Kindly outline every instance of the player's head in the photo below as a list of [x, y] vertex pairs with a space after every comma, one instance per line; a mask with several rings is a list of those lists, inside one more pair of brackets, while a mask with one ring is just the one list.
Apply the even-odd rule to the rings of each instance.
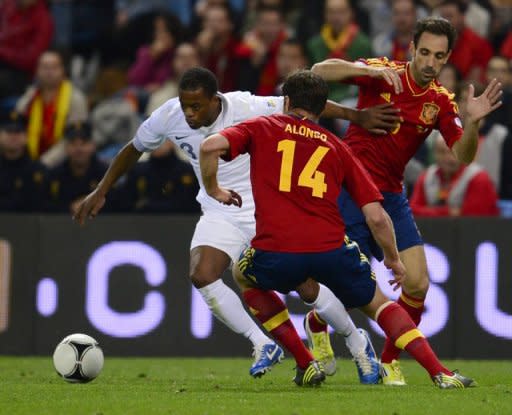
[[444, 65], [447, 61], [451, 53], [456, 36], [456, 32], [453, 26], [446, 20], [442, 18], [430, 17], [421, 20], [417, 22], [411, 47], [412, 65], [411, 67], [414, 79], [419, 85], [426, 85], [436, 78]]
[[328, 86], [325, 80], [309, 70], [300, 70], [289, 76], [283, 86], [283, 94], [288, 101], [288, 110], [298, 109], [302, 109], [317, 116], [323, 111], [327, 100], [328, 92]]
[[205, 68], [197, 67], [188, 70], [184, 73], [179, 83], [179, 98], [182, 110], [185, 116], [187, 124], [193, 129], [197, 129], [212, 124], [218, 115], [221, 109], [220, 101], [217, 95], [218, 87], [217, 79], [213, 73]]

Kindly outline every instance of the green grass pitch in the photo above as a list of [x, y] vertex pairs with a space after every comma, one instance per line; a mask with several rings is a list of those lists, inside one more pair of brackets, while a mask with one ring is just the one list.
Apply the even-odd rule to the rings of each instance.
[[475, 378], [480, 386], [471, 389], [442, 391], [434, 388], [427, 375], [414, 361], [406, 360], [402, 365], [409, 385], [401, 388], [385, 387], [381, 385], [365, 386], [358, 384], [355, 367], [351, 361], [345, 359], [338, 362], [338, 373], [319, 388], [299, 388], [291, 382], [294, 372], [293, 360], [288, 358], [261, 379], [252, 379], [248, 374], [250, 359], [134, 358], [106, 358], [104, 370], [95, 381], [87, 384], [68, 384], [56, 375], [49, 357], [18, 357], [0, 356], [0, 414], [74, 415], [181, 414], [187, 415], [202, 414], [250, 414], [254, 415], [281, 414], [287, 415], [370, 414], [409, 415], [434, 414], [454, 415], [459, 414], [512, 414], [512, 361], [447, 361], [447, 365]]

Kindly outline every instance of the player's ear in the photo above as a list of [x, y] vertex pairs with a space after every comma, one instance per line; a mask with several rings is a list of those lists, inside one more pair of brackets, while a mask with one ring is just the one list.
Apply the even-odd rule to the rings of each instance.
[[283, 112], [283, 113], [287, 113], [289, 110], [289, 98], [290, 97], [286, 96], [284, 97]]
[[411, 41], [409, 45], [409, 52], [411, 57], [414, 57], [415, 53], [415, 50], [414, 41]]

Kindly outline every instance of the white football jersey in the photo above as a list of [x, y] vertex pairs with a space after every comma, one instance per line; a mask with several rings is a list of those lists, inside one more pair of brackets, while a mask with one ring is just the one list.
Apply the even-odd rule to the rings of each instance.
[[219, 160], [219, 165], [217, 177], [220, 186], [233, 190], [240, 194], [243, 201], [242, 208], [224, 205], [207, 195], [202, 180], [199, 163], [199, 156], [200, 144], [205, 138], [226, 128], [255, 117], [283, 113], [284, 97], [265, 97], [255, 96], [248, 92], [237, 91], [223, 94], [218, 93], [222, 103], [222, 110], [218, 117], [212, 125], [195, 130], [190, 128], [186, 122], [178, 98], [174, 98], [168, 101], [152, 113], [150, 117], [140, 126], [133, 140], [133, 144], [137, 150], [145, 152], [155, 150], [167, 139], [171, 140], [187, 154], [200, 185], [197, 200], [204, 209], [212, 209], [229, 214], [246, 215], [254, 215], [254, 204], [250, 180], [250, 163], [248, 154], [244, 154], [229, 162]]

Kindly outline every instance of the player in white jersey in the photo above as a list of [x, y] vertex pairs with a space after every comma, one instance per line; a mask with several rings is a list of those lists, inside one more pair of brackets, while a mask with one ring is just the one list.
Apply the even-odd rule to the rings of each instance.
[[[205, 68], [194, 68], [184, 73], [179, 86], [179, 97], [169, 100], [159, 108], [142, 124], [132, 141], [125, 146], [115, 158], [97, 188], [80, 203], [74, 217], [80, 224], [84, 224], [86, 219], [95, 217], [105, 202], [105, 196], [114, 183], [134, 165], [143, 153], [157, 148], [166, 140], [171, 140], [188, 155], [200, 184], [200, 190], [197, 197], [203, 213], [197, 225], [191, 242], [190, 265], [190, 278], [215, 316], [236, 333], [242, 334], [253, 343], [255, 360], [250, 370], [252, 376], [259, 377], [281, 360], [283, 353], [280, 347], [263, 333], [246, 312], [238, 296], [222, 281], [221, 276], [231, 263], [237, 260], [243, 249], [248, 246], [255, 232], [254, 206], [249, 175], [250, 171], [249, 156], [240, 157], [231, 162], [220, 162], [218, 175], [221, 186], [228, 188], [236, 188], [245, 201], [242, 208], [222, 205], [206, 194], [202, 182], [198, 159], [200, 143], [208, 136], [230, 126], [253, 117], [283, 112], [283, 97], [258, 97], [245, 92], [218, 93], [216, 77]], [[363, 349], [367, 345], [367, 341], [354, 326], [343, 306], [330, 290], [312, 283], [302, 291], [307, 302], [314, 303], [320, 316], [328, 321], [335, 329], [347, 336], [349, 348], [352, 352]], [[367, 127], [390, 128], [395, 120], [394, 111], [387, 107], [365, 112], [351, 110], [329, 102], [322, 116], [351, 119]]]

